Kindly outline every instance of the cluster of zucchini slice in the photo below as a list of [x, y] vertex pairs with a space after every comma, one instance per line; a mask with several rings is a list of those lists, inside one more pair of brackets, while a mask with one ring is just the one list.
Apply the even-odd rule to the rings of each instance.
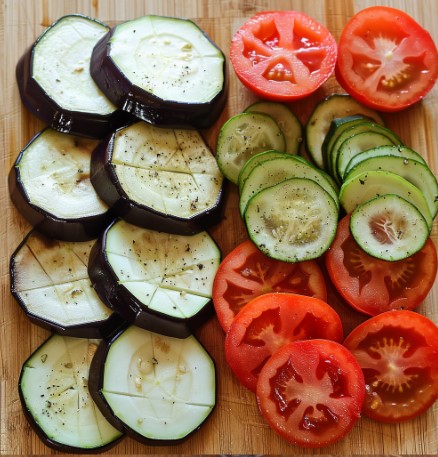
[[80, 15], [67, 15], [52, 24], [25, 53], [17, 65], [16, 74], [23, 105], [48, 124], [21, 151], [11, 169], [8, 181], [12, 203], [33, 227], [10, 257], [11, 293], [32, 322], [50, 331], [51, 335], [23, 364], [19, 382], [19, 393], [26, 416], [44, 442], [56, 450], [71, 452], [100, 452], [116, 444], [126, 434], [146, 444], [173, 444], [185, 439], [201, 426], [216, 405], [215, 366], [194, 333], [212, 314], [211, 285], [222, 254], [207, 229], [220, 220], [223, 200], [223, 178], [215, 159], [198, 129], [211, 126], [224, 106], [227, 86], [224, 55], [193, 21], [148, 15], [110, 28], [93, 19]]
[[251, 105], [241, 113], [232, 117], [223, 124], [218, 137], [216, 159], [224, 175], [237, 186], [239, 194], [239, 209], [250, 238], [263, 253], [272, 258], [289, 262], [295, 262], [317, 258], [327, 250], [335, 236], [339, 213], [338, 186], [331, 176], [300, 155], [303, 131], [301, 123], [295, 115], [286, 105], [274, 102], [259, 101]]
[[384, 260], [395, 261], [411, 256], [421, 249], [429, 236], [438, 210], [438, 183], [436, 177], [422, 156], [404, 143], [395, 133], [386, 126], [378, 113], [362, 106], [349, 96], [339, 94], [331, 96], [319, 103], [310, 117], [306, 127], [306, 139], [308, 149], [313, 158], [333, 179], [339, 186], [339, 201], [343, 210], [351, 216], [350, 228], [353, 236], [360, 247], [370, 255]]

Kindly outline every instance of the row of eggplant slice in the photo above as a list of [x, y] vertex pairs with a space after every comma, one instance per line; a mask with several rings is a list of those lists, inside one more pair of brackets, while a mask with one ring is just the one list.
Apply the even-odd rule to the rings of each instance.
[[[204, 129], [211, 127], [219, 117], [226, 103], [228, 92], [228, 79], [225, 56], [221, 50], [199, 26], [189, 19], [171, 18], [155, 16], [145, 16], [110, 27], [95, 19], [78, 14], [72, 14], [60, 18], [47, 28], [27, 50], [20, 59], [16, 68], [16, 77], [21, 98], [27, 109], [54, 129], [66, 133], [101, 139], [134, 118], [143, 120], [152, 124], [165, 126]], [[187, 42], [181, 37], [182, 49], [188, 48], [191, 52], [183, 57], [194, 55], [199, 61], [203, 51], [214, 53], [219, 63], [211, 68], [201, 68], [203, 81], [218, 80], [218, 85], [209, 99], [198, 102], [164, 98], [153, 93], [153, 88], [143, 87], [132, 81], [132, 77], [121, 70], [111, 55], [111, 46], [115, 39], [114, 35], [124, 27], [130, 27], [137, 36], [141, 34], [150, 34], [150, 23], [161, 21], [172, 31], [163, 38], [174, 36], [176, 27], [180, 26], [194, 30], [194, 34], [199, 43]], [[113, 109], [98, 110], [77, 108], [58, 96], [50, 94], [45, 80], [53, 78], [55, 87], [62, 85], [62, 78], [58, 74], [58, 68], [62, 59], [53, 62], [40, 79], [36, 73], [45, 65], [37, 66], [40, 50], [49, 44], [55, 48], [48, 51], [56, 58], [57, 53], [62, 56], [65, 46], [61, 34], [64, 27], [68, 27], [73, 20], [75, 26], [84, 22], [88, 28], [94, 27], [97, 31], [92, 35], [81, 54], [82, 60], [78, 62], [64, 62], [59, 74], [63, 76], [70, 70], [68, 65], [73, 65], [74, 69], [69, 75], [73, 74], [75, 78], [70, 87], [77, 92], [86, 77], [86, 83], [96, 92], [101, 91], [110, 104], [114, 104]], [[132, 60], [143, 61], [148, 59], [137, 59], [132, 54]], [[171, 55], [169, 62], [180, 57]], [[220, 72], [220, 76], [215, 78], [213, 72]], [[150, 49], [159, 55], [159, 49]], [[127, 47], [127, 52], [134, 52]]]

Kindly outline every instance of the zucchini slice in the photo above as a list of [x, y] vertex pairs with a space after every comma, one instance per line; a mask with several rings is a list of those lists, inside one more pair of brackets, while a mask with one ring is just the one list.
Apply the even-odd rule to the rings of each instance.
[[254, 168], [264, 161], [269, 160], [273, 158], [284, 158], [287, 153], [274, 150], [269, 150], [258, 153], [250, 157], [245, 163], [241, 169], [238, 176], [238, 181], [239, 195], [243, 188], [247, 178], [250, 174]]
[[97, 42], [110, 30], [108, 26], [94, 19], [78, 14], [70, 14], [62, 17], [48, 27], [20, 59], [16, 68], [16, 77], [21, 98], [24, 105], [35, 115], [57, 131], [94, 138], [102, 138], [131, 118], [111, 102], [98, 87], [90, 75], [90, 61], [93, 49]]
[[219, 222], [222, 217], [224, 180], [213, 154], [201, 135], [196, 129], [174, 129], [155, 126], [142, 121], [138, 121], [115, 132], [93, 152], [91, 162], [91, 181], [98, 194], [111, 208], [114, 214], [134, 224], [147, 228], [180, 234], [192, 234], [197, 233]]
[[27, 221], [48, 237], [66, 241], [83, 241], [95, 239], [111, 221], [113, 217], [107, 204], [99, 197], [90, 181], [90, 163], [92, 150], [97, 146], [99, 141], [69, 134], [64, 134], [50, 128], [46, 128], [37, 134], [19, 154], [9, 174], [9, 189], [12, 202]]
[[245, 164], [252, 156], [261, 152], [272, 150], [276, 150], [281, 152], [285, 152], [285, 138], [277, 122], [270, 116], [264, 113], [252, 112], [244, 112], [233, 116], [226, 121], [222, 126], [219, 132], [216, 150], [216, 158], [220, 169], [224, 176], [234, 184], [238, 184], [238, 177], [241, 170]]
[[424, 218], [430, 230], [432, 229], [433, 219], [428, 203], [424, 195], [418, 187], [396, 173], [384, 170], [373, 170], [360, 173], [343, 183], [340, 189], [339, 196], [339, 200], [341, 205], [348, 214], [352, 213], [356, 207], [377, 196], [385, 194], [396, 194], [403, 198], [415, 206], [420, 212]]
[[351, 158], [346, 167], [344, 174], [347, 175], [351, 169], [355, 167], [362, 161], [374, 157], [391, 156], [402, 157], [408, 160], [414, 160], [421, 163], [427, 165], [427, 164], [423, 157], [417, 152], [410, 148], [406, 146], [384, 145], [386, 146], [380, 146], [373, 148], [367, 150], [359, 153]]
[[244, 111], [247, 112], [257, 112], [264, 113], [271, 116], [278, 124], [285, 138], [285, 152], [291, 154], [298, 154], [303, 140], [303, 127], [300, 121], [287, 105], [280, 103], [265, 100], [263, 101], [258, 101], [247, 107]]
[[127, 320], [149, 330], [172, 336], [184, 338], [212, 316], [213, 310], [211, 299], [212, 283], [221, 259], [221, 254], [217, 245], [206, 231], [193, 235], [175, 235], [142, 228], [131, 224], [121, 219], [113, 223], [103, 234], [93, 248], [89, 258], [88, 270], [94, 288], [103, 301]]
[[421, 250], [429, 235], [429, 228], [423, 216], [413, 204], [396, 194], [384, 194], [373, 198], [358, 206], [351, 214], [350, 225], [352, 236], [361, 248], [370, 255], [383, 260], [392, 261], [400, 260], [410, 256]]
[[334, 118], [331, 122], [328, 130], [321, 147], [323, 160], [324, 168], [327, 172], [332, 173], [329, 158], [329, 152], [339, 136], [346, 130], [353, 126], [363, 122], [363, 121], [367, 119], [365, 116], [359, 114], [357, 115], [345, 116], [338, 118]]
[[112, 447], [123, 437], [123, 433], [107, 421], [91, 397], [88, 385], [91, 361], [101, 340], [52, 335], [29, 357], [23, 365], [20, 376], [18, 389], [25, 416], [38, 435], [46, 445], [58, 451], [80, 453], [102, 452]]
[[436, 177], [429, 167], [424, 163], [404, 157], [392, 156], [376, 156], [363, 160], [351, 169], [344, 179], [347, 180], [365, 171], [380, 170], [384, 170], [393, 172], [404, 178], [420, 189], [427, 201], [432, 218], [435, 218], [438, 212], [438, 182]]
[[344, 179], [345, 170], [352, 157], [366, 150], [382, 146], [387, 146], [394, 145], [398, 146], [402, 143], [397, 143], [396, 139], [382, 132], [375, 131], [370, 129], [353, 134], [342, 142], [339, 146], [335, 145], [331, 151], [331, 155], [333, 174], [334, 178], [341, 184]]
[[228, 81], [225, 56], [202, 29], [189, 19], [147, 15], [118, 24], [102, 37], [93, 50], [90, 66], [90, 72], [96, 83], [115, 105], [143, 120], [153, 124], [184, 128], [189, 126], [202, 129], [210, 127], [218, 118], [226, 102]]
[[67, 336], [90, 338], [104, 338], [113, 332], [123, 323], [122, 319], [101, 301], [92, 287], [87, 270], [89, 254], [95, 241], [79, 242], [58, 241], [48, 238], [33, 229], [20, 244], [11, 256], [10, 264], [11, 290], [12, 294], [32, 322], [53, 332]]
[[288, 262], [297, 262], [317, 258], [327, 250], [332, 242], [336, 233], [338, 218], [338, 208], [333, 198], [317, 183], [311, 179], [299, 178], [290, 178], [260, 191], [249, 200], [244, 217], [249, 236], [256, 246], [269, 257]]
[[332, 121], [336, 118], [355, 115], [359, 114], [372, 119], [377, 123], [384, 125], [382, 117], [376, 111], [364, 106], [352, 97], [346, 94], [334, 94], [325, 98], [316, 105], [307, 122], [305, 128], [305, 137], [307, 149], [314, 163], [320, 168], [324, 168], [324, 161], [322, 149], [323, 143], [328, 132]]
[[179, 339], [161, 335], [135, 326], [130, 326], [100, 346], [93, 361], [90, 372], [90, 391], [94, 399], [109, 420], [117, 427], [125, 431], [127, 435], [147, 445], [170, 445], [180, 443], [200, 428], [210, 415], [216, 405], [216, 374], [213, 360], [197, 339], [192, 335]]
[[332, 182], [328, 179], [323, 171], [304, 159], [295, 155], [287, 155], [277, 158], [274, 157], [255, 166], [248, 176], [241, 190], [239, 198], [239, 209], [242, 216], [244, 216], [249, 200], [256, 194], [262, 190], [288, 178], [305, 178], [310, 179], [316, 182], [330, 195], [338, 207], [338, 189], [333, 186]]

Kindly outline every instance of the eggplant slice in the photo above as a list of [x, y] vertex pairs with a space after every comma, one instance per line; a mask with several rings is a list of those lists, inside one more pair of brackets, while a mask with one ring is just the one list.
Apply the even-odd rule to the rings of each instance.
[[90, 67], [91, 74], [97, 84], [113, 103], [127, 112], [149, 123], [174, 127], [192, 127], [202, 129], [208, 128], [217, 120], [223, 109], [227, 98], [227, 81], [226, 60], [224, 54], [200, 27], [188, 19], [148, 15], [118, 24], [99, 41], [93, 51]]
[[194, 234], [218, 223], [222, 217], [224, 180], [213, 154], [198, 131], [190, 129], [174, 129], [154, 126], [143, 121], [139, 121], [119, 129], [106, 141], [101, 142], [93, 152], [91, 162], [91, 181], [98, 194], [112, 209], [113, 213], [131, 223], [147, 228], [178, 234]]
[[88, 267], [89, 274], [94, 288], [102, 300], [129, 322], [155, 332], [184, 339], [214, 314], [211, 298], [213, 280], [221, 259], [221, 254], [217, 245], [206, 231], [190, 236], [170, 234], [142, 228], [128, 223], [121, 219], [112, 224], [97, 241], [91, 252]]
[[87, 269], [89, 254], [95, 241], [81, 242], [64, 242], [50, 239], [33, 230], [25, 238], [12, 255], [10, 263], [11, 287], [11, 292], [32, 322], [53, 332], [67, 336], [91, 338], [104, 338], [116, 331], [125, 321], [102, 302], [92, 287]]
[[136, 326], [129, 326], [110, 341], [103, 341], [97, 351], [91, 366], [89, 383], [91, 395], [100, 409], [114, 426], [124, 431], [127, 435], [147, 445], [166, 445], [179, 444], [199, 429], [212, 412], [216, 403], [216, 378], [214, 361], [193, 334], [184, 339], [178, 339], [154, 333]]
[[12, 202], [27, 221], [48, 237], [66, 241], [84, 241], [97, 238], [111, 221], [113, 217], [109, 208], [96, 192], [90, 180], [91, 153], [99, 141], [68, 134], [63, 134], [50, 128], [46, 128], [35, 136], [19, 154], [9, 174], [9, 189]]
[[102, 23], [83, 15], [74, 14], [63, 16], [46, 29], [20, 59], [16, 68], [16, 77], [21, 98], [23, 103], [27, 109], [57, 131], [94, 138], [102, 138], [126, 122], [131, 116], [116, 107], [104, 94], [95, 83], [90, 74], [90, 60], [94, 45], [111, 29]]
[[88, 385], [91, 361], [101, 340], [68, 337], [59, 335], [52, 335], [33, 353], [23, 365], [19, 380], [19, 394], [25, 415], [37, 434], [47, 446], [62, 452], [95, 453], [104, 451], [115, 445], [124, 435], [105, 418], [91, 397]]

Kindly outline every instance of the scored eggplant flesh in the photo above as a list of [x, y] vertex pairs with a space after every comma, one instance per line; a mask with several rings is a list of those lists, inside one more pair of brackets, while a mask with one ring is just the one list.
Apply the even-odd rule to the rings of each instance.
[[90, 59], [95, 44], [110, 30], [108, 26], [94, 19], [78, 14], [71, 14], [60, 18], [45, 30], [19, 60], [16, 69], [17, 82], [23, 103], [31, 112], [57, 131], [95, 138], [102, 138], [127, 121], [129, 117], [109, 100], [96, 84], [90, 74]]
[[206, 231], [191, 236], [170, 234], [142, 228], [120, 219], [112, 224], [104, 233], [92, 249], [88, 266], [93, 286], [101, 299], [128, 321], [146, 329], [172, 336], [184, 338], [212, 316], [211, 296], [213, 279], [220, 262], [221, 254], [217, 245]]
[[12, 201], [25, 219], [47, 236], [68, 241], [82, 241], [96, 238], [109, 223], [112, 217], [108, 205], [98, 196], [90, 180], [91, 153], [99, 141], [68, 134], [63, 134], [50, 128], [46, 128], [35, 136], [20, 153], [9, 175], [9, 188]]
[[123, 433], [114, 427], [103, 415], [91, 397], [88, 385], [91, 361], [101, 340], [95, 339], [76, 338], [57, 335], [51, 335], [40, 347], [36, 349], [23, 365], [19, 381], [19, 396], [27, 419], [43, 442], [50, 447], [60, 451], [82, 453], [100, 452], [113, 446], [123, 437]]
[[87, 271], [89, 254], [95, 241], [81, 242], [67, 242], [50, 239], [33, 230], [29, 233], [11, 256], [11, 292], [25, 312], [33, 322], [56, 333], [77, 337], [102, 338], [112, 333], [122, 324], [123, 320], [102, 302], [92, 287]]
[[141, 119], [154, 124], [181, 127], [208, 128], [217, 120], [226, 102], [228, 81], [225, 65], [226, 61], [224, 54], [200, 27], [192, 21], [187, 19], [148, 15], [118, 24], [99, 41], [93, 51], [90, 68], [91, 75], [110, 100], [119, 107]]
[[216, 378], [214, 361], [193, 334], [184, 339], [177, 339], [159, 334], [134, 326], [129, 326], [110, 341], [106, 341], [99, 347], [90, 370], [90, 392], [102, 411], [106, 411], [106, 417], [117, 427], [125, 430], [126, 434], [145, 444], [178, 444], [199, 429], [211, 413], [216, 403]]
[[189, 129], [174, 129], [159, 127], [140, 121], [116, 131], [107, 142], [102, 142], [93, 152], [91, 164], [91, 180], [98, 194], [112, 209], [115, 214], [134, 224], [147, 228], [182, 234], [193, 234], [219, 222], [222, 216], [223, 190], [224, 180], [213, 154], [198, 131]]

